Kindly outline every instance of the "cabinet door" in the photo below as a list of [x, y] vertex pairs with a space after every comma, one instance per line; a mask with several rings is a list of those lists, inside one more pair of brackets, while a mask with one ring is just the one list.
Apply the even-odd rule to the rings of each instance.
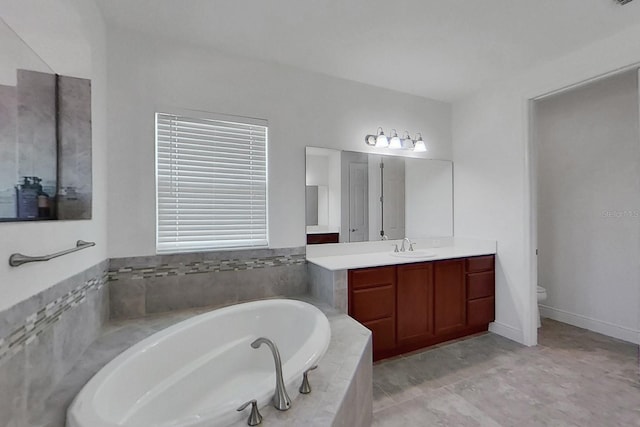
[[422, 263], [418, 264], [401, 265], [397, 267], [397, 339], [399, 345], [417, 343], [433, 335], [433, 263]]
[[464, 277], [464, 260], [451, 260], [449, 261], [438, 261], [434, 265], [435, 334], [438, 335], [455, 332], [465, 327], [466, 323], [466, 289]]
[[393, 351], [396, 346], [395, 331], [395, 323], [393, 318], [385, 318], [361, 323], [372, 332], [373, 356], [373, 360], [378, 360], [383, 357], [388, 357], [390, 351]]

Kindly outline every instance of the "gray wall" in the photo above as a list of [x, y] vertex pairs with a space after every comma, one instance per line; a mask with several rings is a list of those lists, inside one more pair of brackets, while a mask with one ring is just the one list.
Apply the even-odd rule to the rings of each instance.
[[538, 282], [548, 290], [548, 299], [544, 304], [543, 315], [632, 341], [637, 340], [640, 314], [640, 244], [640, 148], [637, 71], [633, 70], [538, 101], [535, 106], [538, 167]]

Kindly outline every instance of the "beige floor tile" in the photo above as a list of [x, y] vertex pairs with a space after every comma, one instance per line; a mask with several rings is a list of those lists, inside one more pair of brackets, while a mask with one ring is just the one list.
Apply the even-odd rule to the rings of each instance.
[[376, 364], [373, 371], [374, 393], [374, 426], [515, 426], [640, 427], [640, 360], [638, 346], [568, 325], [545, 319], [539, 333], [539, 346], [525, 347], [494, 334], [489, 333]]

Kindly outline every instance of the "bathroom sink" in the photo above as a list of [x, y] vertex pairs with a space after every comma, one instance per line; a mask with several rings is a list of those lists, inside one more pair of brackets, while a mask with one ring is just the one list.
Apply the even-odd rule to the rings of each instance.
[[437, 253], [424, 250], [413, 250], [415, 251], [396, 252], [392, 252], [391, 255], [396, 257], [405, 258], [428, 258], [436, 256], [436, 254]]

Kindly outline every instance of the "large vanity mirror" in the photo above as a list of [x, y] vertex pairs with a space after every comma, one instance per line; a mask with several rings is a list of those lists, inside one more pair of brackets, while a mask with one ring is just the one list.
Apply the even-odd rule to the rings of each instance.
[[55, 73], [4, 21], [0, 20], [0, 55], [3, 59], [0, 63], [0, 222], [63, 219], [91, 219], [92, 170], [91, 165], [91, 82], [87, 79], [63, 76]]
[[448, 161], [355, 152], [313, 147], [306, 147], [306, 227], [308, 244], [373, 241], [385, 239], [420, 238], [453, 235], [453, 163]]

